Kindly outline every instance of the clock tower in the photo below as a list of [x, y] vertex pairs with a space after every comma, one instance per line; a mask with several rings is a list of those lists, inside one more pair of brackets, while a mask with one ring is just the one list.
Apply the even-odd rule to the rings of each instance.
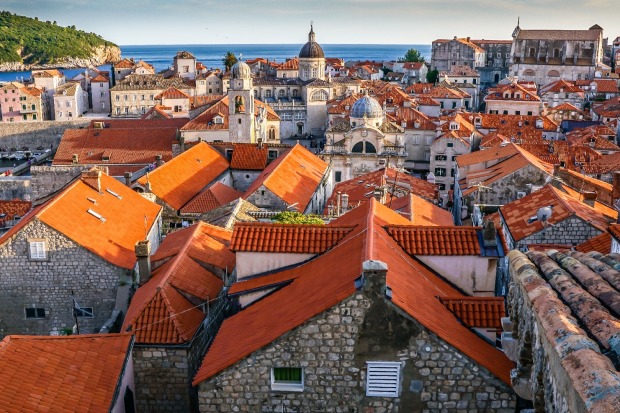
[[229, 121], [229, 140], [232, 142], [256, 143], [255, 121], [253, 87], [250, 67], [242, 61], [239, 61], [231, 67], [231, 74], [230, 87], [228, 91]]

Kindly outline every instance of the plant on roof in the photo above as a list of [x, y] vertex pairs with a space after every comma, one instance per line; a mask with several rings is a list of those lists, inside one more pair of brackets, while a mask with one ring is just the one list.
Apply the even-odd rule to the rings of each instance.
[[286, 224], [296, 224], [319, 225], [323, 225], [324, 222], [320, 216], [313, 214], [305, 215], [299, 212], [285, 211], [275, 215], [272, 219], [273, 222], [281, 223]]
[[425, 62], [425, 59], [421, 53], [421, 52], [416, 49], [409, 49], [402, 58], [399, 59], [400, 62]]

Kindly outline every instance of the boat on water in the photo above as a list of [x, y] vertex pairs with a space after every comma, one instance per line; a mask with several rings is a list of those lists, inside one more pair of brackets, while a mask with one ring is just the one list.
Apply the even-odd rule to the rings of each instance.
[[22, 151], [17, 151], [15, 152], [10, 154], [8, 158], [10, 160], [16, 160], [18, 161], [26, 158], [26, 154]]

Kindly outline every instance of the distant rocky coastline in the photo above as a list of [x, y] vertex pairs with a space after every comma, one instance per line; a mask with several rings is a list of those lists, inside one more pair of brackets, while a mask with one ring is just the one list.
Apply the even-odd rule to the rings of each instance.
[[80, 58], [68, 56], [57, 60], [53, 63], [37, 64], [25, 64], [22, 62], [10, 62], [0, 63], [0, 72], [28, 71], [29, 70], [63, 68], [61, 69], [82, 68], [94, 66], [95, 67], [110, 63], [115, 63], [121, 60], [121, 51], [119, 47], [114, 45], [102, 45], [94, 48], [92, 55], [86, 58]]

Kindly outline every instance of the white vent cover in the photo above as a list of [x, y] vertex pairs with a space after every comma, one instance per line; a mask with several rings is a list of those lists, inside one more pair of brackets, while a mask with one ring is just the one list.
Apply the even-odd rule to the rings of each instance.
[[400, 374], [401, 362], [367, 362], [366, 396], [387, 397], [398, 397], [400, 384]]

